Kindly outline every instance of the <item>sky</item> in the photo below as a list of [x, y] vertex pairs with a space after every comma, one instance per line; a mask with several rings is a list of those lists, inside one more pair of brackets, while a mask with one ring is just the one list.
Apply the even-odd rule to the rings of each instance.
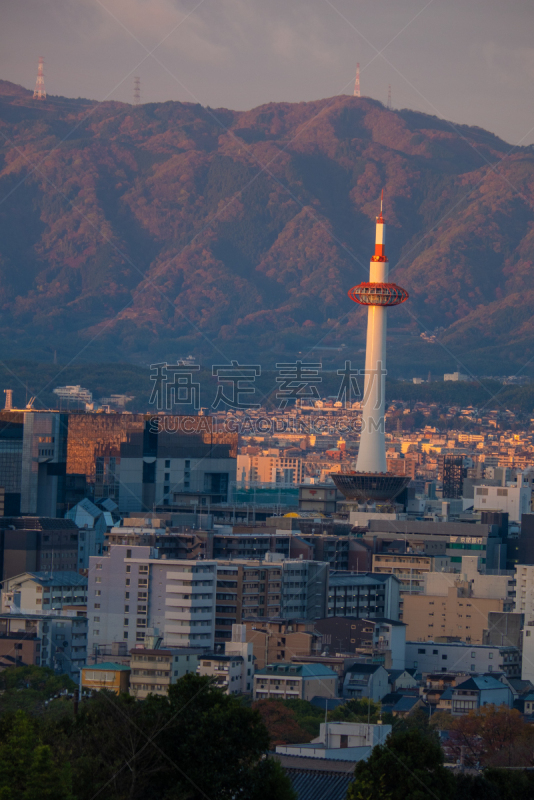
[[0, 78], [34, 89], [38, 57], [45, 58], [45, 86], [50, 95], [133, 102], [134, 75], [141, 78], [141, 102], [183, 101], [244, 111], [271, 101], [299, 102], [352, 93], [357, 61], [361, 67], [361, 93], [386, 103], [390, 84], [393, 108], [411, 108], [458, 123], [479, 125], [513, 144], [534, 144], [534, 3], [530, 0], [0, 0]]

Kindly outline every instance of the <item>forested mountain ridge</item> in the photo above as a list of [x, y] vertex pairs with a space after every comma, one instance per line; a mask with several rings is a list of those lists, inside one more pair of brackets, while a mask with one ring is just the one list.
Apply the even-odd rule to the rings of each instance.
[[[514, 148], [487, 132], [410, 111], [388, 111], [376, 100], [343, 96], [307, 103], [271, 103], [244, 113], [175, 102], [135, 106], [58, 98], [34, 102], [30, 91], [0, 81], [0, 336], [6, 356], [68, 359], [83, 349], [81, 358], [147, 362], [194, 354], [205, 361], [247, 357], [272, 362], [302, 354], [314, 359], [342, 358], [339, 352], [322, 349], [345, 346], [344, 353], [356, 353], [364, 344], [365, 310], [349, 301], [347, 289], [367, 278], [380, 192], [384, 187], [392, 279], [408, 290], [411, 300], [390, 313], [391, 349], [396, 367], [454, 369], [454, 354], [476, 372], [512, 372], [534, 354], [534, 325], [530, 311], [534, 297], [534, 154], [531, 148]], [[419, 334], [440, 328], [437, 345], [421, 341]]]

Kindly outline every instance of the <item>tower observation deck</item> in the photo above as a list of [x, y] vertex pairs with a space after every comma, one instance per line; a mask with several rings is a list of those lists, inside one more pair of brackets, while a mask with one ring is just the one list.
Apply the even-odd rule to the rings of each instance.
[[395, 476], [387, 473], [385, 446], [385, 390], [387, 315], [388, 307], [399, 305], [408, 298], [408, 293], [394, 283], [389, 282], [389, 263], [385, 252], [386, 224], [383, 215], [383, 192], [380, 213], [376, 220], [375, 252], [371, 259], [369, 282], [365, 282], [351, 288], [348, 294], [353, 301], [368, 308], [364, 391], [360, 442], [355, 473], [331, 474], [335, 484], [348, 499], [364, 502], [383, 502], [392, 501], [408, 483], [410, 479], [402, 476]]

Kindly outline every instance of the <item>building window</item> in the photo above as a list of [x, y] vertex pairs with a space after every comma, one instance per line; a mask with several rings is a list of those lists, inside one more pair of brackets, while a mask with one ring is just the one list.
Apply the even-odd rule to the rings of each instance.
[[123, 638], [126, 639], [128, 638], [128, 631], [124, 631]]
[[131, 567], [132, 566], [128, 565], [126, 567], [126, 573], [130, 573], [131, 571]]
[[166, 469], [170, 468], [171, 464], [170, 460], [165, 460], [165, 467]]
[[100, 632], [98, 629], [94, 629], [93, 632], [93, 636], [99, 636]]
[[124, 626], [128, 626], [129, 622], [128, 618], [124, 618]]
[[126, 557], [127, 559], [131, 559], [132, 557], [132, 551], [131, 549], [127, 549], [126, 553]]

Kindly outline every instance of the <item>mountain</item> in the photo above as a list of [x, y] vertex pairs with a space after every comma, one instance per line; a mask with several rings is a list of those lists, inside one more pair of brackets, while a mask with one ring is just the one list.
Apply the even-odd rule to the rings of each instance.
[[[391, 375], [468, 369], [479, 374], [509, 374], [534, 357], [534, 324], [530, 310], [534, 299], [534, 153], [531, 147], [513, 147], [488, 132], [407, 110], [391, 111], [372, 99], [340, 96], [309, 103], [271, 103], [244, 113], [177, 102], [138, 105], [52, 97], [38, 102], [22, 87], [0, 80], [0, 336], [4, 357], [69, 360], [152, 363], [193, 354], [207, 363], [226, 363], [233, 358], [268, 364], [303, 357], [335, 366], [342, 357], [362, 361], [366, 311], [348, 300], [347, 289], [367, 278], [380, 192], [384, 187], [391, 279], [409, 291], [410, 301], [390, 312], [389, 368]], [[420, 333], [435, 334], [436, 341], [423, 341]]]

